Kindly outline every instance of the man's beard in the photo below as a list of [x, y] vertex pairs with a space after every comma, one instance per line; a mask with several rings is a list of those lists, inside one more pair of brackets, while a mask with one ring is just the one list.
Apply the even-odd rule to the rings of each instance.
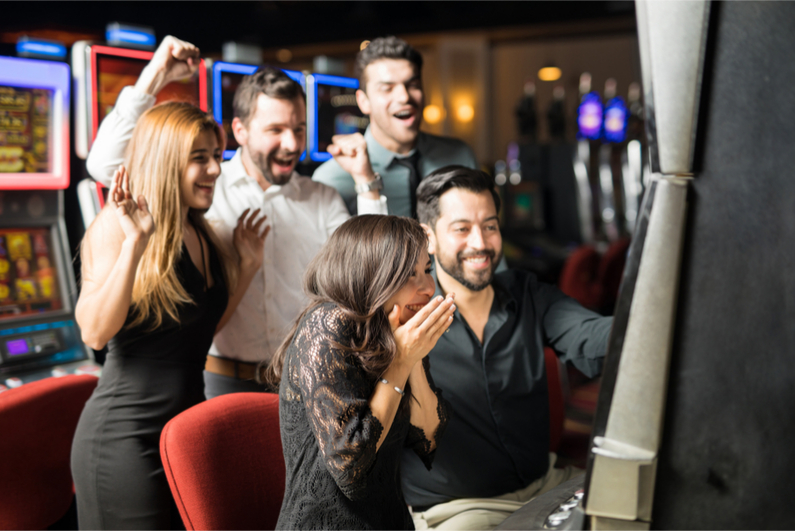
[[252, 159], [259, 169], [266, 181], [272, 185], [285, 185], [290, 179], [292, 172], [291, 172], [284, 176], [276, 176], [271, 172], [269, 163], [270, 155], [265, 155], [261, 153], [252, 154]]
[[[437, 247], [435, 255], [437, 262], [442, 270], [466, 288], [472, 291], [481, 291], [490, 285], [495, 271], [501, 257], [501, 253], [498, 254], [491, 250], [486, 250], [477, 252], [459, 253], [455, 256], [455, 261], [445, 259]], [[478, 280], [474, 282], [465, 277], [465, 272], [463, 268], [463, 259], [476, 256], [489, 256], [491, 263], [491, 267], [478, 274]]]

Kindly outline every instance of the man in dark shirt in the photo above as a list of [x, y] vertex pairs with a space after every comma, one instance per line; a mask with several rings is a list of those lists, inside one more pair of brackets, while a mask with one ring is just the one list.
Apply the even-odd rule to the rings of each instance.
[[434, 253], [437, 294], [455, 292], [457, 309], [453, 324], [429, 354], [433, 379], [453, 408], [453, 414], [438, 449], [431, 473], [410, 459], [403, 459], [402, 475], [405, 498], [413, 508], [416, 528], [491, 529], [529, 500], [577, 474], [576, 469], [554, 469], [555, 454], [549, 454], [549, 406], [543, 347], [549, 344], [564, 361], [570, 361], [589, 377], [600, 373], [612, 319], [589, 311], [551, 285], [540, 283], [532, 273], [514, 269], [494, 274], [502, 254], [502, 242], [498, 223], [499, 201], [492, 178], [483, 172], [459, 166], [447, 166], [428, 175], [417, 190], [418, 216], [429, 236], [429, 252]]

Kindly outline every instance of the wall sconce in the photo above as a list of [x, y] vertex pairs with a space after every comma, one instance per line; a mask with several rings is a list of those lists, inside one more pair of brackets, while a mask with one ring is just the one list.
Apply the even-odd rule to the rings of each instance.
[[293, 57], [292, 52], [288, 49], [281, 49], [276, 52], [276, 57], [278, 61], [282, 63], [286, 63], [290, 61]]
[[470, 104], [466, 103], [461, 103], [456, 109], [456, 117], [460, 122], [467, 123], [471, 121], [474, 117], [474, 109]]
[[427, 105], [423, 111], [423, 117], [426, 123], [433, 125], [439, 123], [443, 119], [445, 114], [444, 110], [440, 107], [436, 105]]
[[538, 70], [538, 76], [541, 81], [556, 81], [560, 79], [562, 75], [561, 69], [555, 66], [548, 65]]

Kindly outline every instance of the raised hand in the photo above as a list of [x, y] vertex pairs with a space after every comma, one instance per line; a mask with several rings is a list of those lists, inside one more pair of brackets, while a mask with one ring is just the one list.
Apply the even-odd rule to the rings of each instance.
[[199, 48], [192, 44], [169, 35], [165, 37], [157, 49], [136, 83], [136, 88], [148, 94], [156, 96], [163, 87], [169, 83], [190, 77], [197, 71], [200, 61], [200, 53]]
[[128, 174], [125, 166], [120, 166], [114, 173], [108, 197], [108, 202], [115, 212], [127, 240], [131, 241], [142, 249], [145, 247], [150, 237], [154, 232], [155, 226], [153, 218], [148, 209], [148, 205], [144, 196], [140, 194], [135, 201], [130, 191]]
[[240, 258], [240, 263], [241, 269], [246, 269], [250, 271], [256, 271], [261, 267], [264, 254], [264, 245], [265, 239], [270, 230], [270, 225], [266, 226], [261, 230], [262, 225], [268, 216], [262, 216], [256, 219], [259, 215], [260, 209], [254, 211], [248, 216], [250, 209], [246, 209], [238, 219], [237, 224], [233, 232], [233, 242], [236, 250]]
[[415, 315], [401, 326], [399, 320], [401, 309], [396, 304], [388, 316], [398, 349], [397, 358], [411, 366], [426, 356], [435, 345], [439, 338], [448, 328], [452, 322], [455, 309], [454, 301], [454, 294], [450, 293], [447, 297], [437, 296], [428, 303]]
[[374, 173], [372, 169], [368, 153], [365, 139], [361, 133], [356, 133], [345, 135], [333, 135], [332, 142], [327, 149], [328, 151], [345, 171], [351, 175], [356, 183], [366, 183], [374, 180]]

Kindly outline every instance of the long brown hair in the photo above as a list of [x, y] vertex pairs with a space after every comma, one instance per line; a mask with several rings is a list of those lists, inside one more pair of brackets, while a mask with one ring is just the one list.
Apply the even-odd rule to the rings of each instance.
[[[387, 314], [382, 306], [409, 281], [423, 249], [427, 247], [427, 236], [418, 222], [406, 217], [375, 215], [354, 216], [337, 229], [309, 265], [304, 277], [304, 290], [311, 302], [298, 318], [265, 372], [264, 380], [275, 388], [279, 385], [286, 353], [304, 316], [319, 304], [334, 302], [353, 323], [355, 331], [348, 344], [333, 345], [355, 354], [367, 374], [373, 378], [379, 377], [388, 367], [396, 354], [396, 345]], [[408, 388], [405, 395], [410, 396]]]
[[[130, 187], [133, 198], [141, 194], [146, 198], [156, 228], [148, 243], [137, 269], [132, 295], [132, 301], [135, 317], [130, 327], [151, 320], [153, 329], [159, 327], [166, 315], [178, 320], [178, 305], [193, 302], [177, 277], [175, 267], [183, 252], [183, 205], [181, 197], [180, 184], [189, 162], [190, 153], [195, 140], [203, 131], [213, 131], [223, 152], [225, 144], [225, 134], [212, 117], [189, 103], [170, 102], [155, 106], [143, 114], [136, 124], [127, 153], [126, 161], [130, 177]], [[221, 257], [226, 285], [232, 290], [236, 279], [236, 268], [231, 266], [235, 260], [221, 243], [201, 212], [190, 208], [188, 215], [191, 222], [206, 235]]]

